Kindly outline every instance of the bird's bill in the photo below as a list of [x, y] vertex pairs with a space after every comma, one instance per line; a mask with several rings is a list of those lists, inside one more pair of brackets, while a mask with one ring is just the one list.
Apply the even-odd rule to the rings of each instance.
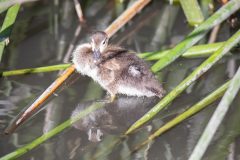
[[93, 51], [93, 57], [95, 61], [96, 59], [96, 61], [100, 59], [100, 50], [98, 49]]

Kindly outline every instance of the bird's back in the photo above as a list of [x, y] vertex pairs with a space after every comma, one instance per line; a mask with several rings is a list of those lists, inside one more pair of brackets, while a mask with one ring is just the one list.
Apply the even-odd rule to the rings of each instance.
[[102, 63], [101, 61], [100, 65], [103, 70], [108, 69], [110, 73], [113, 72], [114, 76], [115, 85], [119, 85], [119, 89], [118, 92], [126, 92], [122, 94], [127, 94], [127, 92], [136, 92], [132, 95], [142, 96], [142, 94], [147, 94], [144, 96], [153, 96], [153, 94], [157, 96], [161, 97], [164, 92], [162, 86], [151, 71], [149, 65], [143, 60], [138, 57], [137, 57], [136, 53], [133, 52], [117, 46], [111, 46], [107, 51], [106, 49], [105, 53], [102, 58]]

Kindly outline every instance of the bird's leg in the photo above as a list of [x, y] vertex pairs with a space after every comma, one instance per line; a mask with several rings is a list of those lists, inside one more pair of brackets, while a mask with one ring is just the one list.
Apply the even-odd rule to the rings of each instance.
[[114, 94], [110, 94], [110, 98], [109, 101], [110, 103], [114, 101], [116, 99], [116, 95]]
[[116, 98], [116, 94], [113, 93], [109, 93], [107, 98], [106, 99], [106, 103], [110, 103], [114, 102], [114, 101]]
[[116, 86], [114, 85], [114, 81], [110, 83], [109, 83], [107, 87], [107, 89], [109, 97], [107, 101], [109, 102], [107, 103], [112, 103], [116, 98]]
[[112, 84], [114, 84], [114, 82], [113, 82], [109, 83], [110, 84], [106, 87], [107, 89], [107, 97], [105, 99], [101, 100], [100, 101], [100, 102], [107, 103], [112, 103], [116, 98], [116, 86]]
[[99, 100], [97, 100], [97, 102], [108, 103], [112, 103], [116, 98], [116, 94], [109, 93], [106, 98]]

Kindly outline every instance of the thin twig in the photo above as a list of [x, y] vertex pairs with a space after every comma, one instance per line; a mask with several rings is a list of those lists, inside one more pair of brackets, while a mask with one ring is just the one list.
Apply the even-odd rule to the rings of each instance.
[[81, 6], [78, 0], [72, 0], [74, 1], [75, 9], [77, 13], [80, 23], [85, 23], [85, 21], [81, 7]]
[[209, 40], [208, 39], [208, 43], [214, 43], [216, 41], [220, 28], [220, 24], [216, 26], [212, 29]]
[[75, 9], [76, 11], [81, 25], [79, 25], [76, 29], [74, 35], [74, 36], [68, 48], [67, 52], [64, 57], [63, 60], [64, 64], [65, 63], [69, 62], [69, 60], [73, 51], [73, 50], [75, 46], [75, 42], [76, 44], [77, 39], [80, 34], [82, 27], [83, 26], [80, 26], [86, 22], [85, 18], [84, 18], [81, 6], [78, 0], [72, 0], [74, 1]]
[[82, 28], [79, 24], [75, 31], [74, 36], [68, 48], [67, 52], [64, 57], [63, 61], [64, 63], [68, 63], [72, 53], [75, 46], [75, 44], [77, 40], [77, 39], [80, 34]]

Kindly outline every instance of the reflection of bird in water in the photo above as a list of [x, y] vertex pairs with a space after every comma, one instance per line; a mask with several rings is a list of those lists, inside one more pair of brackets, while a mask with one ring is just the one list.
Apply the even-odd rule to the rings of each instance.
[[163, 96], [164, 92], [163, 88], [154, 75], [150, 70], [147, 64], [141, 59], [137, 57], [135, 53], [124, 48], [118, 46], [108, 45], [108, 35], [104, 32], [98, 31], [93, 34], [91, 38], [91, 43], [84, 44], [77, 47], [73, 54], [73, 61], [78, 71], [84, 75], [88, 75], [96, 81], [105, 89], [109, 92], [111, 96], [112, 102], [115, 96], [115, 95], [119, 93], [131, 96], [146, 96], [148, 97], [157, 96], [160, 98]]
[[[73, 125], [76, 128], [82, 131], [85, 131], [88, 135], [88, 140], [94, 142], [100, 142], [103, 135], [103, 130], [101, 129], [107, 128], [111, 128], [112, 126], [112, 116], [108, 114], [106, 110], [104, 109], [99, 109], [89, 114], [81, 119]], [[73, 112], [71, 117], [73, 117], [83, 110], [91, 105], [90, 103], [82, 103], [84, 104], [79, 104]]]
[[[81, 119], [73, 125], [75, 128], [85, 132], [88, 136], [88, 140], [94, 142], [99, 142], [105, 134], [115, 134], [124, 132], [130, 125], [138, 119], [145, 113], [147, 112], [152, 105], [154, 105], [156, 98], [147, 98], [133, 97], [129, 97], [121, 96], [112, 103], [107, 103], [105, 104], [106, 106], [95, 111], [89, 114]], [[89, 103], [82, 103], [77, 106], [77, 108], [73, 111], [72, 116], [73, 117], [86, 108], [92, 104]]]

